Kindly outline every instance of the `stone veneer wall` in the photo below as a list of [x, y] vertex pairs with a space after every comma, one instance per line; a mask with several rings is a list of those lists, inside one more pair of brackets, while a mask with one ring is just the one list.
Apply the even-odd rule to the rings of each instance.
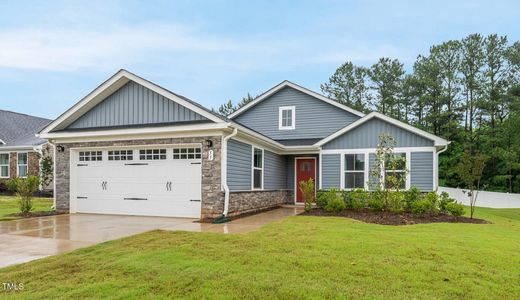
[[[61, 212], [69, 212], [70, 190], [70, 148], [91, 147], [122, 146], [133, 146], [170, 144], [189, 143], [202, 143], [202, 199], [201, 203], [202, 207], [201, 214], [201, 218], [214, 217], [220, 215], [223, 210], [224, 194], [221, 190], [221, 136], [208, 136], [206, 137], [168, 138], [158, 139], [111, 141], [87, 142], [75, 143], [56, 143], [64, 147], [64, 152], [56, 152], [56, 159], [55, 163], [56, 173], [56, 188], [55, 192], [56, 198], [56, 209]], [[209, 148], [205, 144], [206, 140], [213, 140], [214, 161], [209, 161], [207, 158]]]
[[230, 193], [229, 214], [231, 216], [253, 211], [275, 207], [285, 204], [293, 204], [292, 191], [288, 190], [274, 190], [272, 191], [250, 191], [232, 192]]

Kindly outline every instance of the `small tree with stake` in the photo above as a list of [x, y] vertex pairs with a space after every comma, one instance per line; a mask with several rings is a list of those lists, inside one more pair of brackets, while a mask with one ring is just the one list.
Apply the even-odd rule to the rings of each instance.
[[312, 207], [312, 203], [315, 202], [315, 185], [314, 181], [311, 177], [307, 182], [303, 180], [299, 182], [299, 188], [302, 193], [302, 195], [304, 199], [304, 209], [307, 213], [308, 212], [310, 211]]
[[36, 176], [28, 176], [25, 178], [20, 177], [11, 179], [7, 181], [7, 185], [9, 189], [15, 193], [18, 198], [20, 211], [23, 213], [28, 213], [32, 210], [33, 206], [32, 198], [34, 193], [38, 191], [39, 185], [39, 178]]
[[465, 150], [459, 163], [456, 168], [456, 171], [459, 176], [461, 180], [469, 190], [467, 193], [470, 199], [470, 218], [473, 218], [474, 211], [479, 189], [480, 189], [481, 180], [483, 175], [483, 171], [488, 157], [478, 151], [473, 152], [473, 153], [469, 150]]

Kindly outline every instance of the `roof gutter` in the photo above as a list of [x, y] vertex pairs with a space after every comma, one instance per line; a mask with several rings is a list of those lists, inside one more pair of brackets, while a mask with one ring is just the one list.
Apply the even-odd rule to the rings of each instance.
[[227, 152], [228, 146], [227, 144], [229, 140], [238, 133], [238, 128], [234, 128], [233, 132], [223, 138], [223, 142], [221, 148], [221, 185], [223, 190], [225, 194], [224, 199], [224, 204], [223, 217], [226, 217], [228, 215], [229, 207], [229, 199], [230, 193], [229, 188], [227, 184]]

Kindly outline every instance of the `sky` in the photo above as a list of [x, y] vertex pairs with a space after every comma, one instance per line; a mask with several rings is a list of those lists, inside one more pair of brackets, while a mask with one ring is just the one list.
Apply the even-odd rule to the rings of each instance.
[[228, 100], [236, 102], [249, 93], [254, 96], [260, 94], [284, 80], [288, 80], [317, 91], [343, 62], [350, 61], [359, 65], [369, 66], [382, 57], [398, 58], [410, 70], [418, 54], [426, 54], [430, 46], [451, 39], [460, 39], [472, 33], [507, 35], [510, 41], [520, 40], [519, 1], [441, 1], [242, 1], [12, 1], [0, 0], [0, 109], [9, 110], [54, 119], [119, 70], [123, 68], [177, 93], [196, 101], [209, 108], [216, 107]]

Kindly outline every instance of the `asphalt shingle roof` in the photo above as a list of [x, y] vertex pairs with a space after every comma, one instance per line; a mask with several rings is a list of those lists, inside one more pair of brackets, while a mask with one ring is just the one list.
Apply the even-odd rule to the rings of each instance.
[[39, 145], [45, 142], [45, 140], [36, 137], [35, 134], [52, 120], [31, 116], [19, 113], [4, 110], [0, 110], [0, 139], [5, 142], [5, 145], [0, 143], [0, 150], [2, 146], [34, 146]]

